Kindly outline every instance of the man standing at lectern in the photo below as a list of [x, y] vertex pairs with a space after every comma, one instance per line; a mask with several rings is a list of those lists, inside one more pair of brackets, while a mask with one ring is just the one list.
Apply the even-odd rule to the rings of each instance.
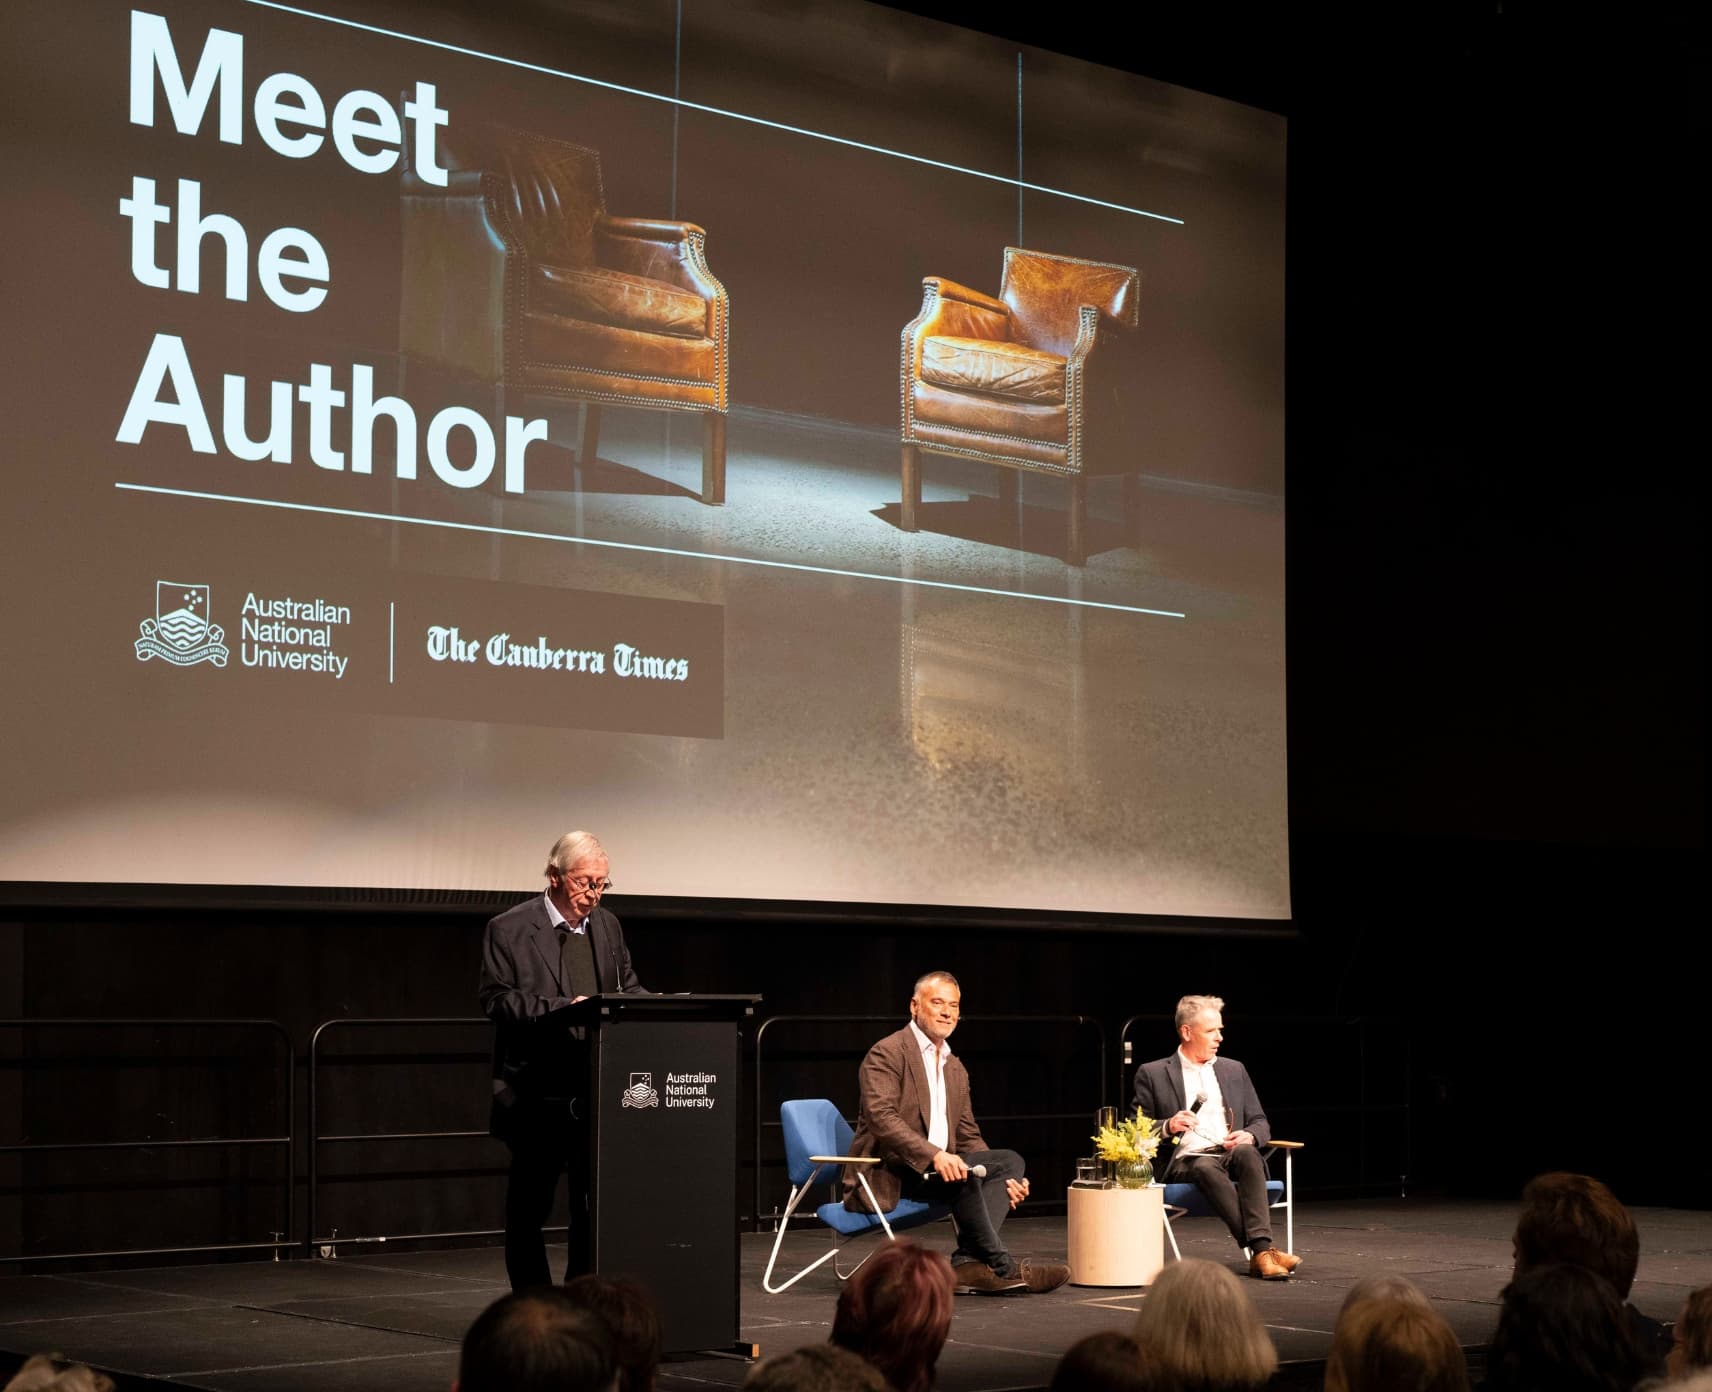
[[[1013, 1151], [989, 1149], [973, 1117], [967, 1070], [951, 1053], [948, 1039], [960, 1020], [960, 986], [951, 974], [936, 970], [916, 981], [908, 1025], [871, 1047], [859, 1071], [860, 1114], [850, 1148], [853, 1156], [879, 1156], [883, 1162], [868, 1174], [876, 1200], [888, 1213], [901, 1198], [950, 1204], [957, 1226], [958, 1246], [952, 1258], [957, 1293], [1010, 1294], [1051, 1291], [1069, 1279], [1067, 1264], [1019, 1262], [1008, 1253], [998, 1230], [1005, 1217], [1029, 1195], [1022, 1157]], [[844, 1177], [845, 1206], [854, 1211], [870, 1211], [851, 1165]]]
[[1270, 1140], [1270, 1127], [1245, 1068], [1235, 1060], [1217, 1057], [1222, 1041], [1222, 999], [1214, 996], [1184, 996], [1174, 1014], [1181, 1045], [1172, 1056], [1142, 1065], [1134, 1077], [1134, 1101], [1149, 1118], [1162, 1119], [1173, 1148], [1162, 1176], [1165, 1182], [1194, 1182], [1240, 1246], [1251, 1250], [1250, 1275], [1264, 1279], [1285, 1279], [1301, 1262], [1297, 1256], [1277, 1250], [1272, 1237], [1265, 1162], [1257, 1148]]
[[489, 921], [484, 932], [479, 992], [483, 1012], [496, 1025], [490, 1129], [511, 1151], [505, 1211], [505, 1261], [513, 1290], [551, 1284], [543, 1234], [561, 1175], [570, 1176], [566, 1280], [588, 1268], [588, 1055], [582, 1027], [567, 1023], [568, 1008], [591, 994], [646, 992], [634, 973], [618, 919], [599, 904], [610, 883], [608, 857], [596, 838], [584, 830], [562, 835], [548, 854], [546, 894], [517, 905]]

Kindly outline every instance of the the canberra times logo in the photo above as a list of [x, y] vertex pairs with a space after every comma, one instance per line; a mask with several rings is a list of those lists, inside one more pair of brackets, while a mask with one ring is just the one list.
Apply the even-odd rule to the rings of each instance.
[[155, 615], [139, 623], [140, 637], [133, 643], [137, 660], [147, 662], [155, 657], [181, 668], [211, 661], [216, 667], [225, 667], [229, 657], [222, 627], [209, 621], [210, 587], [158, 579], [155, 588]]
[[650, 1108], [657, 1107], [659, 1102], [658, 1094], [652, 1085], [652, 1072], [631, 1072], [630, 1077], [630, 1086], [622, 1093], [621, 1108]]

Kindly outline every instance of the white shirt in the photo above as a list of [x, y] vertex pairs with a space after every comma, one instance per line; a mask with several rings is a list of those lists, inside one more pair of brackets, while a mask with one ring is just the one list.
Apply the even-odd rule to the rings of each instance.
[[551, 926], [556, 929], [561, 926], [565, 926], [574, 934], [580, 935], [586, 932], [588, 921], [586, 916], [581, 922], [573, 924], [559, 911], [549, 895], [543, 895]]
[[935, 1041], [929, 1038], [912, 1019], [908, 1024], [921, 1050], [930, 1090], [930, 1124], [926, 1139], [940, 1151], [949, 1150], [949, 1133], [944, 1075], [944, 1065], [951, 1055], [948, 1041]]
[[1180, 1149], [1188, 1153], [1223, 1149], [1223, 1141], [1231, 1133], [1214, 1064], [1217, 1057], [1199, 1065], [1187, 1057], [1180, 1048], [1177, 1057], [1182, 1070], [1185, 1107], [1193, 1107], [1196, 1098], [1204, 1095], [1205, 1100], [1197, 1113], [1195, 1126], [1181, 1137]]

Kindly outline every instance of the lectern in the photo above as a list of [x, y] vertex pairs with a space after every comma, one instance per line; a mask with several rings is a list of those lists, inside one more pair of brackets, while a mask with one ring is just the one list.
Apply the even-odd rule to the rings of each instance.
[[601, 994], [575, 1006], [568, 1019], [587, 1026], [593, 1107], [590, 1131], [590, 1257], [593, 1271], [634, 1277], [648, 1287], [657, 1302], [665, 1352], [729, 1349], [738, 1343], [740, 1311], [737, 1192], [741, 1057], [739, 1027], [761, 998], [753, 995]]

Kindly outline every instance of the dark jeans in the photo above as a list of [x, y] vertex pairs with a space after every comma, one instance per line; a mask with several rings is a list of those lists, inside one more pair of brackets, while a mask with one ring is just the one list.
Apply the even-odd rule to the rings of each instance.
[[985, 1263], [999, 1276], [1010, 1276], [1017, 1269], [998, 1232], [1011, 1207], [1005, 1181], [1024, 1178], [1025, 1164], [1020, 1154], [1007, 1150], [961, 1152], [961, 1159], [969, 1166], [985, 1165], [986, 1175], [948, 1184], [930, 1170], [926, 1176], [904, 1176], [903, 1196], [921, 1202], [950, 1203], [958, 1235], [958, 1245], [951, 1259], [954, 1264], [973, 1260]]
[[1273, 1246], [1267, 1191], [1267, 1169], [1257, 1146], [1245, 1143], [1220, 1152], [1175, 1157], [1165, 1177], [1170, 1182], [1193, 1182], [1231, 1233], [1239, 1246], [1259, 1251]]
[[552, 1284], [542, 1229], [552, 1210], [561, 1176], [569, 1176], [569, 1205], [565, 1280], [589, 1269], [588, 1160], [589, 1133], [584, 1122], [572, 1117], [567, 1103], [529, 1102], [519, 1103], [504, 1136], [511, 1153], [505, 1208], [505, 1263], [512, 1290]]

